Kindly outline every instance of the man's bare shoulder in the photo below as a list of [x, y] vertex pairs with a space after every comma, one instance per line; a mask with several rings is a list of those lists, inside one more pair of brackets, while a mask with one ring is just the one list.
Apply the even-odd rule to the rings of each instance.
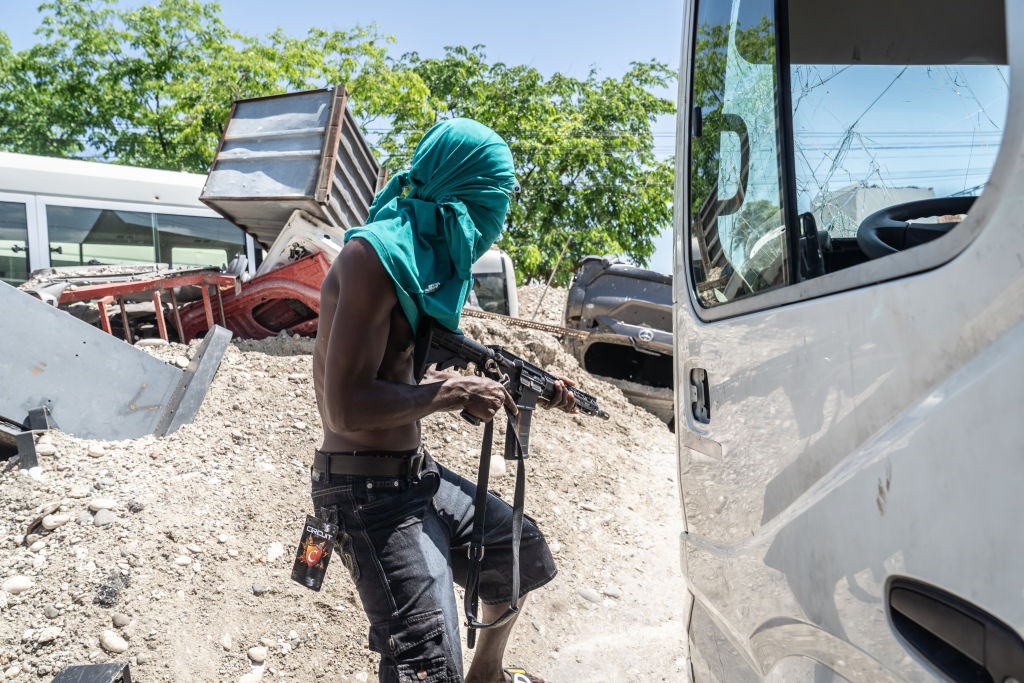
[[362, 297], [371, 294], [389, 305], [393, 305], [397, 300], [394, 290], [394, 286], [374, 247], [364, 239], [356, 237], [346, 243], [329, 270], [322, 287], [322, 296], [337, 300], [342, 290], [351, 288]]

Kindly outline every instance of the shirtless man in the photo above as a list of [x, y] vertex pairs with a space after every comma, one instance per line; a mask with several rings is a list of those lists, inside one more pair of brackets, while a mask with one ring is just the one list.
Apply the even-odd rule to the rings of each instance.
[[[311, 472], [315, 514], [339, 526], [337, 550], [355, 583], [370, 624], [369, 646], [381, 655], [380, 681], [541, 682], [540, 678], [504, 672], [501, 660], [514, 620], [498, 628], [481, 630], [473, 663], [464, 677], [453, 581], [465, 585], [468, 547], [474, 509], [475, 485], [436, 463], [421, 445], [419, 420], [433, 412], [464, 410], [487, 422], [505, 406], [515, 412], [514, 402], [502, 385], [484, 377], [432, 372], [417, 384], [413, 369], [414, 327], [427, 313], [455, 328], [467, 290], [460, 253], [473, 260], [494, 241], [509, 203], [499, 196], [512, 189], [511, 156], [498, 136], [477, 122], [459, 119], [435, 126], [419, 144], [411, 172], [395, 178], [375, 200], [367, 227], [352, 231], [323, 283], [314, 364], [315, 389], [325, 436]], [[495, 496], [488, 496], [486, 550], [480, 576], [481, 620], [489, 623], [503, 612], [511, 597], [511, 507]], [[524, 522], [519, 567], [523, 595], [551, 580], [557, 571], [543, 536], [531, 519]], [[558, 396], [548, 406], [573, 412], [573, 396], [560, 384]], [[449, 242], [475, 232], [478, 236], [468, 252]], [[451, 260], [436, 257], [443, 249], [454, 255]], [[395, 264], [404, 257], [414, 265]]]

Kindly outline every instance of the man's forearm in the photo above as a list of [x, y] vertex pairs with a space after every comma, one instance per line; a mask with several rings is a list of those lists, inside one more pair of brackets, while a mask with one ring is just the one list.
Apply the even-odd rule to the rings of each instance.
[[456, 380], [458, 376], [447, 373], [424, 377], [424, 381], [417, 386], [377, 379], [369, 386], [345, 391], [328, 405], [327, 418], [331, 421], [330, 427], [333, 431], [344, 432], [385, 429], [407, 425], [433, 413], [461, 408], [465, 399], [465, 392], [460, 391]]

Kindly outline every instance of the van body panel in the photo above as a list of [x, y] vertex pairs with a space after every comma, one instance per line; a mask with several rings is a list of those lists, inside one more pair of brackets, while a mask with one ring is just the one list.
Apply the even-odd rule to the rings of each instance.
[[[953, 593], [1024, 633], [1024, 539], [1021, 535], [1024, 427], [1017, 415], [1024, 402], [1024, 196], [1024, 49], [1019, 39], [1024, 6], [1006, 3], [1011, 98], [1000, 149], [988, 183], [970, 213], [951, 233], [923, 246], [743, 300], [742, 306], [702, 309], [691, 276], [687, 174], [689, 123], [679, 116], [674, 298], [675, 304], [676, 416], [681, 494], [684, 508], [683, 565], [694, 604], [689, 629], [691, 663], [696, 680], [945, 680], [939, 671], [910, 647], [893, 626], [887, 606], [887, 581], [895, 576], [910, 577]], [[711, 420], [696, 418], [692, 370], [706, 371]], [[692, 51], [693, 6], [689, 2], [684, 33], [684, 65]], [[681, 70], [680, 112], [690, 112], [688, 69]]]

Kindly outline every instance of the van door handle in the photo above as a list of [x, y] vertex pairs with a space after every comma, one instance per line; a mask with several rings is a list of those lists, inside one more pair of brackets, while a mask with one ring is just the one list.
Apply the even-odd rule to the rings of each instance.
[[1024, 640], [1008, 625], [982, 609], [953, 594], [923, 582], [903, 577], [891, 579], [888, 594], [888, 606], [893, 625], [902, 638], [927, 661], [953, 680], [1024, 681]]
[[693, 418], [698, 422], [706, 424], [710, 422], [710, 403], [709, 386], [707, 372], [701, 368], [691, 368], [690, 373], [689, 381], [691, 412]]

